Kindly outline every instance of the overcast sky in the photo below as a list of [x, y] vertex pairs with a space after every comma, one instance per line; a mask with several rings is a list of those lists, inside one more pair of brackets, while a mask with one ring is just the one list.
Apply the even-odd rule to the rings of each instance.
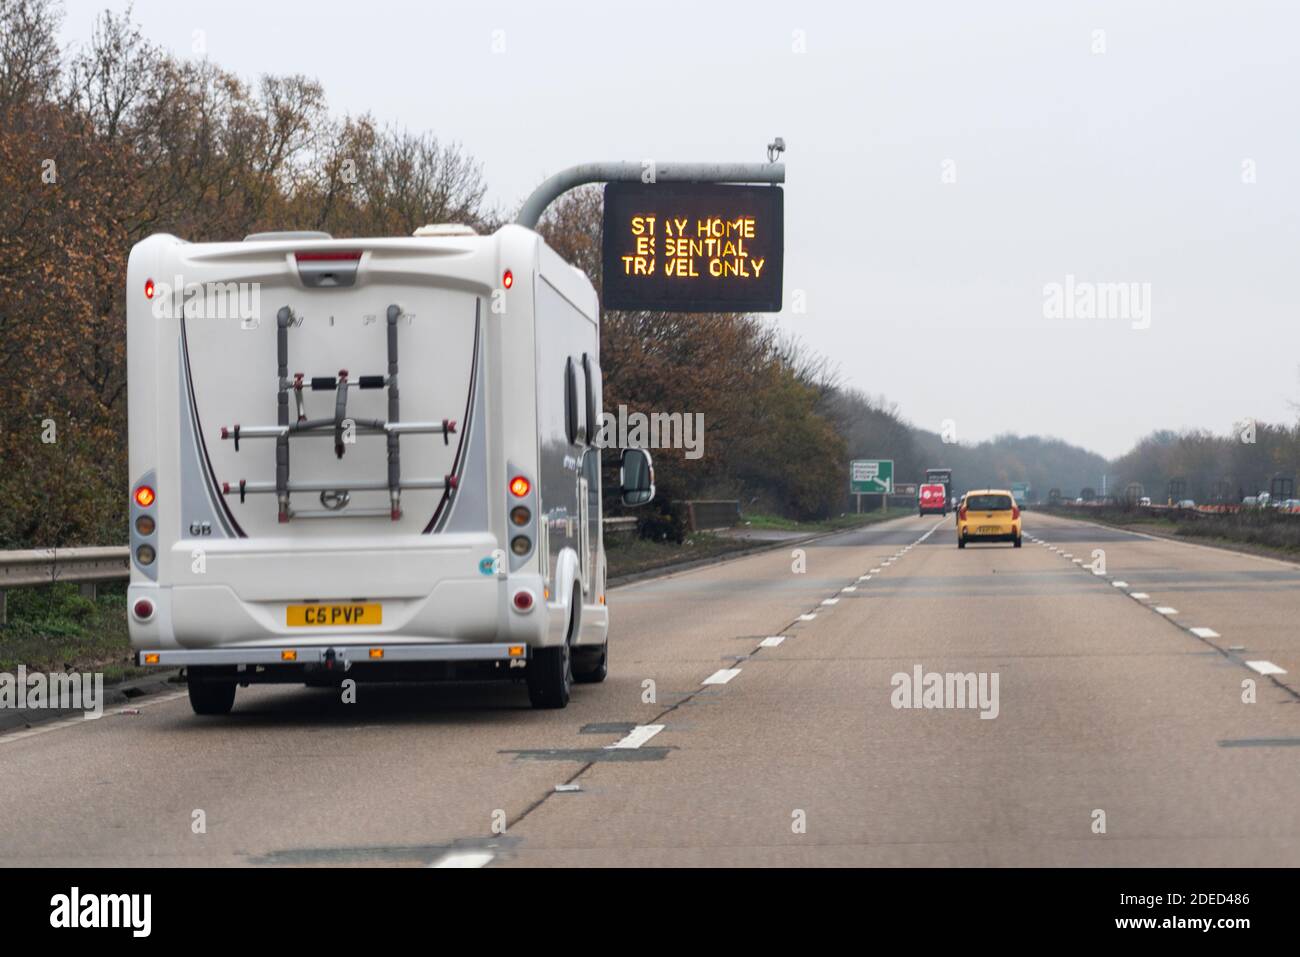
[[[305, 73], [322, 81], [332, 107], [459, 141], [483, 163], [492, 201], [513, 211], [535, 184], [565, 166], [594, 159], [759, 160], [774, 134], [787, 141], [785, 325], [838, 363], [847, 383], [895, 401], [913, 424], [935, 430], [951, 418], [963, 443], [1010, 431], [1056, 436], [1113, 457], [1156, 428], [1226, 430], [1241, 417], [1290, 422], [1299, 399], [1300, 105], [1300, 7], [1280, 2], [746, 3], [449, 3], [136, 0], [135, 17], [155, 42], [188, 57], [199, 29], [211, 60], [252, 80], [262, 72]], [[1149, 286], [1151, 317], [1050, 318], [1044, 288], [1069, 276], [1083, 296], [1086, 282]], [[67, 0], [66, 42], [83, 41], [98, 10], [127, 4]], [[790, 308], [794, 291], [804, 290], [805, 313]]]

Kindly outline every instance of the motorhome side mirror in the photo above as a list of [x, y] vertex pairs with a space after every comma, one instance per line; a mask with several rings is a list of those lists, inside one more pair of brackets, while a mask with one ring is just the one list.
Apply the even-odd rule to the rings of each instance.
[[655, 492], [653, 466], [649, 453], [642, 449], [632, 448], [623, 450], [621, 461], [621, 501], [624, 506], [640, 506], [648, 503], [654, 498]]

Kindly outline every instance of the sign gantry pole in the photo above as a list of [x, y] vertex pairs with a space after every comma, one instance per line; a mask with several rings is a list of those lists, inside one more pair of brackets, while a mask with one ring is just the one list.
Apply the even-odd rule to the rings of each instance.
[[650, 162], [611, 161], [586, 163], [570, 167], [550, 177], [537, 187], [524, 203], [515, 221], [517, 225], [535, 230], [547, 207], [562, 194], [581, 185], [604, 182], [645, 183], [694, 183], [781, 184], [785, 182], [785, 164], [776, 162], [762, 163], [718, 163], [696, 162], [654, 164]]
[[786, 146], [779, 136], [768, 146], [766, 163], [720, 163], [594, 162], [571, 167], [547, 179], [527, 198], [516, 219], [516, 224], [535, 231], [549, 205], [568, 190], [585, 184], [604, 183], [601, 249], [601, 303], [604, 309], [682, 313], [734, 313], [779, 312], [783, 307], [784, 197], [785, 165], [776, 161]]

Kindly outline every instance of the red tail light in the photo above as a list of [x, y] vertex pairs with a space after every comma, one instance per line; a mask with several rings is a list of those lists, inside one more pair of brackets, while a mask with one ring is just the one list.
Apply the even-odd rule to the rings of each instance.
[[1020, 510], [1017, 505], [1013, 505], [1012, 512], [1012, 516], [1013, 520], [1020, 519]]
[[362, 255], [361, 251], [321, 251], [319, 252], [295, 252], [295, 261], [302, 262], [359, 261]]
[[515, 609], [521, 612], [527, 612], [532, 608], [534, 601], [532, 593], [526, 590], [521, 590], [513, 595], [513, 604]]
[[963, 504], [959, 509], [959, 520], [965, 521], [967, 517], [967, 507]]

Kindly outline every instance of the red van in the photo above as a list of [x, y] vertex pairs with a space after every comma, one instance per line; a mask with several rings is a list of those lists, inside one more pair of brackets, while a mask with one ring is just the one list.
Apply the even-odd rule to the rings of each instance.
[[948, 509], [948, 498], [946, 486], [942, 484], [922, 484], [918, 491], [918, 514], [922, 516], [936, 513], [946, 516]]

